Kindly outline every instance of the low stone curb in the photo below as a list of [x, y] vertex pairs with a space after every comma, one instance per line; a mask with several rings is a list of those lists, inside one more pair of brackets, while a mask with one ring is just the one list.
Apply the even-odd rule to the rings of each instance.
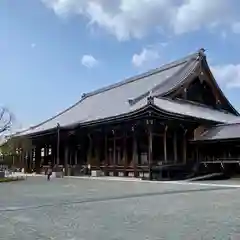
[[12, 182], [17, 181], [21, 181], [27, 179], [22, 176], [18, 176], [16, 177], [10, 177], [0, 178], [0, 183]]

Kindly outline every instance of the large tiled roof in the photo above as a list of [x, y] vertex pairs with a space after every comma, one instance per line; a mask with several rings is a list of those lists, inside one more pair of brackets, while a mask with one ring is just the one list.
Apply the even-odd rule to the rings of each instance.
[[184, 58], [137, 76], [124, 80], [120, 82], [83, 95], [81, 99], [75, 104], [59, 114], [45, 121], [18, 134], [23, 135], [33, 134], [56, 128], [58, 124], [62, 127], [66, 127], [78, 124], [84, 124], [116, 117], [133, 113], [140, 109], [146, 107], [148, 102], [147, 99], [149, 95], [159, 97], [154, 100], [156, 107], [168, 112], [196, 117], [219, 122], [227, 122], [234, 119], [235, 115], [228, 114], [211, 109], [202, 109], [198, 106], [185, 103], [176, 102], [166, 99], [160, 98], [182, 84], [187, 77], [198, 67], [203, 56], [201, 52], [197, 52]]
[[162, 85], [166, 92], [176, 86], [180, 79], [175, 77], [181, 72], [181, 77], [186, 77], [188, 73], [193, 71], [199, 61], [199, 53], [195, 53], [184, 58], [137, 76], [130, 78], [109, 86], [83, 95], [81, 100], [61, 113], [23, 132], [23, 134], [29, 134], [44, 131], [56, 127], [58, 123], [63, 127], [69, 125], [103, 119], [129, 113], [130, 112], [136, 110], [139, 104], [133, 105], [129, 104], [129, 100], [134, 99], [148, 92], [157, 87], [158, 88]]

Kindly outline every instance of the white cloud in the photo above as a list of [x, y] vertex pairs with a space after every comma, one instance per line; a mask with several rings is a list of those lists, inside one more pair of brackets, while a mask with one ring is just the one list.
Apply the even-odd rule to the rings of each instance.
[[159, 32], [159, 28], [163, 32], [170, 31], [176, 34], [182, 34], [186, 32], [193, 31], [203, 28], [217, 27], [222, 25], [231, 27], [234, 21], [236, 23], [239, 14], [235, 14], [234, 10], [236, 9], [237, 0], [153, 0], [69, 0], [41, 0], [47, 7], [52, 9], [56, 14], [61, 16], [74, 15], [82, 16], [88, 20], [90, 26], [97, 26], [105, 30], [116, 37], [119, 41], [127, 40], [131, 38], [141, 38], [153, 31]]
[[45, 5], [53, 10], [58, 15], [64, 16], [68, 14], [74, 14], [81, 15], [88, 19], [91, 26], [97, 25], [112, 34], [116, 36], [118, 40], [126, 40], [130, 38], [140, 38], [147, 34], [148, 30], [152, 30], [152, 28], [156, 28], [164, 22], [167, 22], [167, 20], [172, 13], [172, 2], [175, 0], [112, 0], [108, 1], [104, 0], [42, 0]]
[[232, 25], [232, 31], [237, 34], [240, 34], [240, 21], [238, 22], [234, 22]]
[[141, 52], [138, 54], [134, 54], [132, 58], [132, 64], [137, 67], [141, 67], [146, 64], [151, 63], [156, 60], [160, 57], [158, 52], [152, 49], [149, 49], [143, 48]]
[[180, 34], [183, 33], [197, 30], [203, 27], [212, 27], [217, 26], [227, 21], [231, 11], [229, 2], [232, 0], [187, 0], [177, 9], [176, 14], [173, 25], [175, 32]]
[[211, 69], [215, 77], [215, 78], [219, 83], [228, 88], [239, 88], [240, 86], [240, 64], [235, 64], [237, 65], [231, 64], [226, 64], [228, 65], [214, 66]]
[[88, 68], [92, 68], [98, 65], [98, 61], [91, 55], [83, 55], [81, 62], [83, 66], [84, 66]]

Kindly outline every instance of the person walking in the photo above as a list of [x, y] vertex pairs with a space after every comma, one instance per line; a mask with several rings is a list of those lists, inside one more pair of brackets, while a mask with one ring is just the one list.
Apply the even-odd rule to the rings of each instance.
[[47, 170], [47, 179], [49, 182], [52, 174], [52, 169], [50, 165], [49, 166]]
[[87, 166], [87, 172], [88, 176], [91, 176], [91, 165], [89, 163]]

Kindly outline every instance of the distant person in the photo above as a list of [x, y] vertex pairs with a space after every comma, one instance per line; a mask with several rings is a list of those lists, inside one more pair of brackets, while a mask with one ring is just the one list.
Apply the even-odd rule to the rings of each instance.
[[90, 177], [91, 174], [91, 165], [89, 163], [87, 166], [87, 172]]
[[52, 169], [50, 165], [47, 170], [47, 179], [49, 182], [52, 174]]

